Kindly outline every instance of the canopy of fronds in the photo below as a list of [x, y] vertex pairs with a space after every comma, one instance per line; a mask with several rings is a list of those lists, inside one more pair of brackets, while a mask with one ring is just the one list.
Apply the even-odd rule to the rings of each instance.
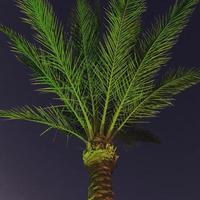
[[[96, 136], [105, 136], [107, 140], [112, 140], [126, 130], [137, 124], [157, 115], [163, 109], [172, 104], [174, 95], [179, 93], [200, 81], [200, 70], [195, 68], [180, 68], [175, 66], [163, 76], [162, 81], [156, 78], [162, 67], [165, 67], [170, 58], [169, 52], [176, 43], [180, 33], [187, 24], [190, 16], [199, 0], [181, 0], [174, 3], [166, 13], [156, 19], [148, 30], [141, 30], [141, 18], [146, 9], [145, 0], [110, 0], [106, 8], [105, 17], [104, 32], [101, 31], [101, 22], [98, 14], [100, 7], [91, 5], [85, 0], [77, 0], [76, 6], [71, 17], [70, 29], [66, 32], [56, 16], [50, 3], [45, 0], [17, 0], [17, 5], [24, 14], [23, 21], [31, 26], [34, 31], [34, 38], [37, 44], [30, 43], [21, 35], [1, 24], [0, 29], [10, 40], [11, 49], [22, 63], [30, 68], [33, 73], [32, 83], [36, 85], [42, 93], [54, 93], [60, 101], [62, 105], [51, 105], [45, 108], [33, 106], [25, 106], [21, 108], [15, 108], [8, 110], [0, 110], [0, 116], [3, 118], [25, 120], [40, 123], [48, 126], [47, 131], [51, 129], [59, 129], [62, 133], [75, 136], [84, 142], [90, 141]], [[135, 133], [135, 140], [139, 138]]]

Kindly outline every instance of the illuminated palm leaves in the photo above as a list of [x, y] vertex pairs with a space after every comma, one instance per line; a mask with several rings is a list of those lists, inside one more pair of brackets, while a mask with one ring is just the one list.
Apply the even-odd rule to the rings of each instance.
[[[23, 0], [19, 0], [18, 3], [19, 6], [26, 15], [27, 17], [23, 20], [31, 25], [37, 33], [36, 38], [43, 46], [47, 48], [49, 59], [52, 63], [65, 77], [65, 80], [69, 90], [68, 91], [74, 100], [78, 102], [78, 105], [83, 116], [86, 124], [85, 126], [81, 119], [80, 122], [90, 136], [92, 133], [92, 127], [88, 117], [88, 112], [87, 108], [85, 104], [81, 98], [81, 94], [79, 89], [77, 85], [78, 85], [80, 79], [82, 74], [82, 68], [77, 71], [76, 64], [76, 60], [72, 58], [72, 54], [71, 50], [70, 43], [65, 43], [64, 39], [64, 35], [62, 25], [59, 23], [54, 14], [51, 6], [47, 2], [38, 0], [33, 0], [35, 1], [29, 0], [25, 1]], [[78, 115], [75, 110], [74, 114], [80, 119]], [[74, 107], [69, 109], [74, 110]]]
[[115, 87], [120, 81], [127, 70], [127, 59], [129, 55], [137, 36], [139, 27], [138, 26], [138, 21], [141, 15], [144, 10], [144, 3], [142, 0], [130, 1], [132, 0], [123, 1], [125, 0], [118, 1], [110, 0], [109, 10], [107, 12], [107, 18], [108, 26], [106, 36], [104, 36], [104, 40], [103, 45], [101, 42], [100, 52], [101, 50], [100, 56], [101, 64], [103, 65], [103, 69], [100, 68], [99, 75], [103, 81], [105, 90], [105, 102], [103, 110], [102, 118], [101, 122], [100, 133], [103, 134], [106, 121], [106, 117], [108, 110], [110, 106], [110, 103], [115, 95], [115, 91], [117, 88]]
[[191, 14], [199, 0], [181, 0], [176, 2], [165, 15], [159, 17], [150, 29], [141, 34], [141, 28], [140, 23], [142, 14], [145, 10], [145, 0], [110, 0], [106, 13], [106, 31], [101, 38], [99, 19], [96, 13], [86, 0], [78, 0], [73, 15], [70, 31], [66, 35], [62, 26], [56, 17], [50, 4], [44, 0], [17, 0], [17, 5], [25, 15], [23, 21], [31, 25], [35, 33], [35, 39], [39, 44], [39, 48], [25, 40], [22, 36], [1, 24], [0, 29], [11, 41], [11, 46], [20, 61], [32, 69], [33, 73], [33, 83], [38, 85], [40, 91], [47, 93], [54, 93], [62, 102], [63, 108], [53, 106], [49, 109], [24, 107], [20, 109], [13, 109], [6, 111], [0, 111], [0, 116], [4, 118], [29, 120], [47, 125], [51, 128], [56, 128], [66, 133], [71, 134], [85, 142], [92, 140], [97, 134], [104, 135], [109, 139], [114, 139], [117, 134], [122, 132], [125, 126], [154, 116], [167, 106], [171, 105], [173, 96], [200, 81], [200, 70], [196, 69], [187, 70], [183, 69], [173, 70], [165, 75], [162, 81], [155, 81], [155, 77], [162, 66], [166, 64], [170, 57], [169, 52], [176, 42], [180, 33], [186, 25]]
[[200, 81], [200, 71], [192, 69], [188, 70], [184, 69], [180, 69], [176, 71], [171, 70], [173, 71], [172, 72], [166, 75], [163, 79], [159, 84], [154, 86], [148, 93], [149, 94], [145, 96], [139, 101], [135, 105], [129, 112], [126, 116], [123, 121], [120, 125], [117, 130], [112, 136], [112, 137], [123, 128], [126, 123], [132, 123], [143, 120], [146, 118], [154, 117], [155, 116], [159, 113], [161, 109], [171, 105], [175, 95], [186, 89]]
[[[120, 125], [118, 126], [121, 127], [128, 122], [130, 116], [132, 116], [133, 112], [142, 99], [149, 95], [149, 94], [154, 87], [154, 77], [161, 67], [163, 65], [169, 60], [169, 51], [173, 46], [175, 44], [180, 33], [187, 23], [188, 19], [194, 8], [194, 5], [199, 1], [195, 0], [191, 1], [185, 0], [180, 3], [176, 3], [173, 7], [171, 7], [168, 13], [157, 20], [155, 24], [153, 24], [151, 30], [147, 31], [142, 38], [138, 40], [138, 44], [137, 44], [133, 53], [134, 55], [132, 65], [134, 70], [132, 74], [127, 76], [128, 80], [123, 82], [126, 84], [121, 84], [123, 88], [122, 91], [121, 100], [120, 106], [118, 106], [114, 119], [109, 132], [111, 133], [113, 129], [115, 121], [118, 120]], [[136, 121], [138, 117], [134, 115]], [[132, 104], [129, 100], [133, 99]], [[142, 114], [139, 119], [142, 120]], [[186, 86], [188, 83], [186, 80]], [[120, 113], [121, 111], [121, 116], [119, 117]], [[159, 97], [162, 98], [162, 96]], [[144, 115], [145, 118], [145, 112]]]
[[42, 51], [41, 50], [37, 50], [35, 46], [34, 46], [28, 42], [20, 35], [15, 33], [15, 32], [8, 28], [1, 25], [0, 30], [9, 37], [12, 43], [11, 45], [12, 49], [17, 55], [20, 61], [21, 61], [26, 65], [32, 69], [34, 73], [34, 84], [39, 84], [43, 86], [43, 87], [39, 89], [44, 92], [52, 92], [56, 94], [60, 100], [61, 100], [65, 103], [65, 107], [73, 113], [78, 121], [79, 123], [82, 119], [83, 120], [78, 114], [77, 102], [73, 99], [68, 98], [66, 98], [66, 91], [64, 87], [63, 88], [63, 83], [59, 81], [57, 73], [53, 67], [54, 66], [50, 67], [49, 61]]
[[46, 107], [48, 108], [34, 107], [32, 108], [28, 106], [25, 106], [21, 108], [16, 108], [4, 111], [5, 110], [0, 110], [0, 116], [4, 118], [14, 119], [23, 120], [39, 123], [45, 125], [49, 127], [45, 132], [53, 128], [53, 129], [57, 129], [62, 132], [66, 134], [69, 134], [77, 137], [83, 141], [84, 142], [86, 141], [84, 133], [76, 132], [76, 130], [74, 127], [78, 126], [77, 125], [74, 121], [67, 116], [64, 110], [54, 106]]
[[98, 82], [95, 81], [95, 77], [92, 68], [96, 64], [97, 56], [97, 45], [99, 38], [98, 39], [99, 33], [99, 21], [91, 7], [86, 0], [77, 0], [76, 8], [74, 12], [72, 17], [72, 21], [70, 29], [70, 36], [72, 40], [74, 46], [76, 50], [80, 56], [83, 61], [81, 67], [85, 69], [85, 73], [82, 76], [81, 85], [82, 83], [82, 89], [84, 92], [84, 96], [88, 97], [88, 101], [87, 105], [91, 111], [91, 116], [93, 127], [93, 131], [96, 132], [96, 125], [95, 121], [97, 120], [98, 114], [98, 97], [97, 92], [98, 94], [97, 88]]

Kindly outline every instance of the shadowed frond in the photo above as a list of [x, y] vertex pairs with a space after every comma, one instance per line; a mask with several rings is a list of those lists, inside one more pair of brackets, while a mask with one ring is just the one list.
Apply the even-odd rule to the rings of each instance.
[[157, 136], [149, 130], [136, 126], [132, 126], [128, 128], [126, 128], [116, 135], [115, 139], [122, 142], [126, 148], [130, 148], [132, 147], [139, 142], [143, 142], [156, 144], [160, 144], [161, 142], [158, 136]]
[[17, 108], [6, 110], [0, 110], [0, 117], [3, 118], [14, 120], [23, 120], [27, 121], [34, 122], [46, 125], [50, 128], [46, 129], [48, 130], [51, 128], [56, 129], [66, 134], [69, 134], [75, 136], [84, 142], [86, 142], [86, 138], [85, 140], [86, 135], [83, 133], [76, 132], [76, 130], [73, 126], [78, 122], [74, 122], [73, 119], [69, 118], [63, 110], [55, 106], [51, 106], [47, 108], [35, 107], [34, 105], [32, 108], [28, 106], [25, 106], [21, 108]]

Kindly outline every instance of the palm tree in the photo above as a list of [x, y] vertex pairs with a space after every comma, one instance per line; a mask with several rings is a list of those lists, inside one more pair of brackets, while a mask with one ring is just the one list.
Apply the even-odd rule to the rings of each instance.
[[105, 18], [105, 31], [101, 31], [99, 12], [99, 6], [91, 5], [85, 0], [77, 0], [76, 7], [73, 11], [69, 31], [65, 33], [62, 26], [56, 17], [51, 5], [46, 0], [17, 0], [17, 5], [24, 14], [23, 21], [32, 26], [37, 44], [30, 43], [25, 38], [8, 27], [0, 24], [0, 30], [10, 39], [11, 49], [15, 54], [17, 59], [32, 70], [32, 83], [38, 86], [38, 91], [45, 93], [53, 93], [60, 103], [53, 103], [47, 107], [27, 106], [0, 111], [0, 118], [24, 120], [44, 124], [47, 128], [42, 134], [52, 129], [56, 129], [67, 135], [74, 136], [85, 144], [85, 149], [83, 153], [83, 162], [89, 174], [88, 200], [112, 200], [114, 196], [112, 189], [112, 173], [119, 157], [117, 153], [116, 141], [123, 141], [128, 145], [133, 142], [144, 141], [159, 143], [159, 138], [145, 130], [138, 128], [138, 124], [158, 115], [161, 110], [172, 105], [173, 97], [187, 88], [200, 82], [200, 69], [174, 68], [165, 73], [162, 78], [157, 78], [162, 66], [166, 65], [170, 58], [169, 52], [176, 43], [180, 33], [187, 24], [188, 20], [199, 0], [186, 0], [176, 1], [166, 14], [158, 17], [149, 29], [141, 33], [141, 17], [146, 8], [144, 0], [110, 0], [106, 9]]

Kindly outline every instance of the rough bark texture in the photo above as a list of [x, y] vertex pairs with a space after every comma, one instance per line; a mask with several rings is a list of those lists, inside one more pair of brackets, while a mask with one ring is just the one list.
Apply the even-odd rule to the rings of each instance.
[[118, 157], [116, 153], [116, 148], [111, 144], [107, 144], [100, 139], [98, 138], [101, 142], [94, 141], [88, 148], [84, 151], [83, 156], [84, 163], [88, 171], [89, 177], [88, 198], [88, 200], [113, 200], [114, 196], [114, 194], [112, 190], [112, 173], [117, 161]]
[[113, 200], [112, 183], [112, 169], [111, 165], [112, 165], [109, 161], [105, 161], [96, 165], [91, 166], [88, 171], [89, 173], [89, 181], [88, 196], [88, 200]]

